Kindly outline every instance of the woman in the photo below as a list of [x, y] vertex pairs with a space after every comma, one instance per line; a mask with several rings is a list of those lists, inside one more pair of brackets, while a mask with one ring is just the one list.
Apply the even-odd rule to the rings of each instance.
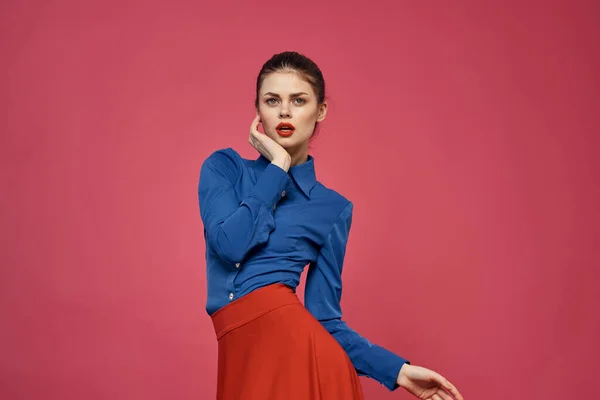
[[[206, 310], [211, 315], [218, 341], [218, 399], [363, 399], [358, 375], [365, 375], [377, 380], [391, 391], [401, 386], [420, 399], [443, 400], [463, 399], [451, 383], [433, 371], [412, 365], [405, 359], [369, 342], [347, 326], [341, 318], [342, 267], [352, 216], [352, 202], [318, 182], [315, 175], [314, 158], [308, 154], [308, 145], [316, 126], [326, 117], [325, 85], [322, 73], [313, 61], [295, 52], [276, 54], [266, 62], [258, 75], [255, 104], [257, 113], [250, 127], [249, 143], [260, 153], [256, 160], [245, 160], [231, 148], [214, 152], [203, 162], [199, 184], [199, 200], [206, 244], [208, 296]], [[302, 271], [308, 265], [304, 307], [295, 293]], [[257, 126], [262, 123], [265, 134], [260, 133]]]

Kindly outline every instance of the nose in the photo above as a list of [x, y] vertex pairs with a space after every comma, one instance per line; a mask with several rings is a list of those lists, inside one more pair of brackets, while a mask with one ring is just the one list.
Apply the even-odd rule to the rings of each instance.
[[291, 113], [288, 105], [284, 104], [283, 104], [280, 109], [280, 113], [279, 114], [280, 118], [287, 118], [291, 117]]

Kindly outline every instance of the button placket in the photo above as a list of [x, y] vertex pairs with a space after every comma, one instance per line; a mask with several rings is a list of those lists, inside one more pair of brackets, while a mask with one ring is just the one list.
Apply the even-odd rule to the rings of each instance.
[[[281, 193], [280, 195], [282, 199], [283, 198], [285, 197], [287, 192], [286, 192], [285, 188]], [[272, 208], [274, 212], [276, 210], [277, 206], [277, 204], [274, 204]]]

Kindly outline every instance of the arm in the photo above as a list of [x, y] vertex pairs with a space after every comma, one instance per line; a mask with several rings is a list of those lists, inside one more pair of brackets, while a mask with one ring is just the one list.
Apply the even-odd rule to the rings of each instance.
[[273, 215], [273, 208], [281, 198], [281, 194], [286, 185], [288, 177], [286, 171], [273, 163], [269, 164], [260, 177], [252, 191], [244, 198], [239, 201], [235, 190], [235, 183], [239, 179], [241, 171], [231, 150], [220, 150], [208, 157], [202, 165], [198, 189], [200, 212], [207, 238], [207, 245], [214, 249], [221, 258], [231, 263], [242, 262], [249, 251], [258, 246], [267, 242], [270, 234], [275, 226]]
[[341, 320], [342, 314], [340, 303], [342, 291], [342, 283], [341, 276], [346, 247], [352, 219], [352, 202], [339, 215], [318, 255], [317, 261], [310, 264], [305, 290], [305, 304], [307, 308], [335, 338], [345, 350], [358, 373], [373, 378], [381, 383], [390, 390], [398, 388], [397, 379], [401, 368], [408, 361], [381, 347], [371, 343], [347, 326], [345, 322]]

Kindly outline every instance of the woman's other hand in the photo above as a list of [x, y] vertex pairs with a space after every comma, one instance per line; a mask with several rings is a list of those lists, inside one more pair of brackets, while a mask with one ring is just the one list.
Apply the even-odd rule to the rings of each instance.
[[397, 381], [399, 385], [418, 398], [422, 400], [463, 400], [462, 396], [454, 386], [445, 378], [439, 374], [431, 370], [421, 367], [408, 364], [404, 364], [401, 369]]

